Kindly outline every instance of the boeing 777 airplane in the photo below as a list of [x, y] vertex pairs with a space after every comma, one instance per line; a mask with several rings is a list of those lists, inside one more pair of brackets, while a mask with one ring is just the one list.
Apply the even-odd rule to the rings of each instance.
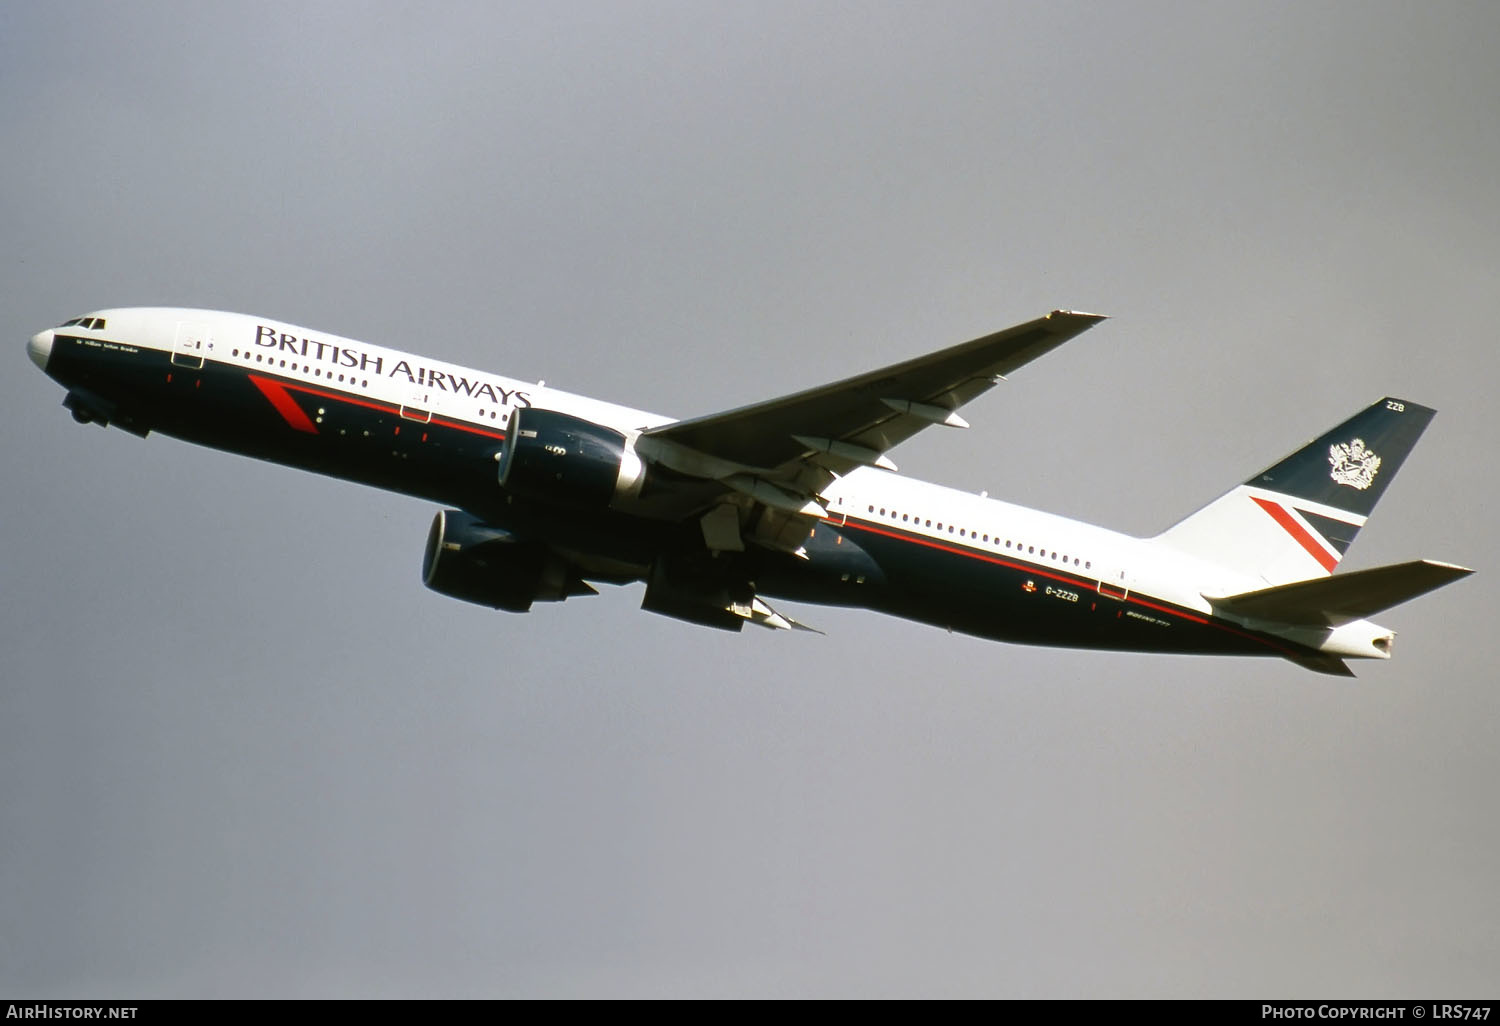
[[271, 320], [237, 314], [172, 307], [100, 310], [30, 337], [30, 359], [67, 390], [64, 403], [77, 421], [165, 435], [420, 497], [440, 505], [426, 543], [422, 580], [429, 588], [458, 599], [512, 612], [595, 592], [590, 583], [645, 582], [643, 609], [731, 631], [745, 624], [809, 630], [767, 604], [766, 597], [870, 609], [990, 639], [1058, 646], [1153, 652], [1280, 656], [1319, 672], [1350, 676], [1346, 658], [1390, 658], [1394, 634], [1366, 618], [1469, 574], [1463, 567], [1427, 559], [1339, 574], [1339, 563], [1435, 412], [1405, 399], [1382, 398], [1155, 537], [1141, 538], [899, 475], [887, 453], [924, 428], [966, 428], [958, 410], [1013, 372], [1103, 320], [1097, 315], [1062, 311], [906, 362], [722, 413], [678, 420]]

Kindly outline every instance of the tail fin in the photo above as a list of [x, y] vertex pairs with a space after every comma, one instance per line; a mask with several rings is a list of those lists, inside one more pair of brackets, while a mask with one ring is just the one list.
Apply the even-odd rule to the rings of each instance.
[[1434, 415], [1429, 407], [1385, 397], [1157, 536], [1156, 542], [1274, 586], [1331, 574]]

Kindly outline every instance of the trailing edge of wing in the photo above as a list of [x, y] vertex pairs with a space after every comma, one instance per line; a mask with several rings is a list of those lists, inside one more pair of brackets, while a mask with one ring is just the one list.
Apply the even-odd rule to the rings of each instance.
[[1468, 568], [1431, 560], [1420, 560], [1292, 583], [1224, 597], [1206, 597], [1216, 611], [1248, 619], [1298, 626], [1334, 627], [1365, 618], [1457, 580], [1473, 572]]
[[[806, 439], [845, 443], [877, 457], [936, 421], [963, 424], [952, 412], [991, 387], [1005, 375], [1048, 352], [1104, 319], [1098, 315], [1056, 310], [1045, 317], [898, 364], [772, 400], [713, 415], [673, 423], [646, 431], [644, 436], [746, 467], [772, 471], [814, 455], [827, 460], [831, 446], [815, 453]], [[850, 463], [871, 462], [868, 456]]]

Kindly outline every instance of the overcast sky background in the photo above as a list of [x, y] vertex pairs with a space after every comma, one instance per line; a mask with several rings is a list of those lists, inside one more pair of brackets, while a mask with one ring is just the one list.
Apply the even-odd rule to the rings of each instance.
[[[0, 387], [8, 439], [0, 458], [0, 993], [14, 997], [373, 996], [1492, 996], [1500, 973], [1500, 710], [1495, 669], [1497, 285], [1500, 281], [1500, 8], [1492, 3], [1257, 3], [0, 4], [0, 299], [12, 346]], [[1400, 633], [1391, 663], [1357, 663], [1358, 681], [1321, 677], [1284, 662], [1077, 653], [986, 643], [864, 612], [787, 607], [828, 634], [719, 633], [640, 612], [638, 587], [506, 616], [426, 592], [418, 577], [430, 506], [179, 442], [75, 425], [22, 349], [29, 334], [95, 308], [153, 303], [248, 311], [681, 417], [725, 409], [894, 362], [1066, 306], [1114, 316], [965, 410], [969, 432], [930, 432], [894, 452], [903, 472], [1142, 534], [1152, 534], [1383, 394], [1436, 406], [1440, 413], [1345, 563], [1350, 568], [1430, 556], [1479, 568], [1479, 575], [1379, 617]]]

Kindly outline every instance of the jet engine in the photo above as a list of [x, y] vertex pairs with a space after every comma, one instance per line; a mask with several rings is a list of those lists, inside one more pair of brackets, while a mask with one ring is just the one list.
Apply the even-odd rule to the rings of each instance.
[[464, 601], [515, 612], [526, 612], [534, 601], [562, 601], [571, 595], [594, 594], [594, 589], [582, 580], [575, 570], [540, 543], [528, 541], [459, 510], [443, 510], [436, 514], [429, 533], [423, 561], [423, 583], [430, 589]]
[[638, 493], [645, 476], [645, 466], [635, 452], [632, 440], [619, 431], [557, 411], [533, 408], [515, 408], [510, 417], [505, 445], [499, 457], [498, 481], [506, 491], [524, 498], [582, 509], [599, 509]]

